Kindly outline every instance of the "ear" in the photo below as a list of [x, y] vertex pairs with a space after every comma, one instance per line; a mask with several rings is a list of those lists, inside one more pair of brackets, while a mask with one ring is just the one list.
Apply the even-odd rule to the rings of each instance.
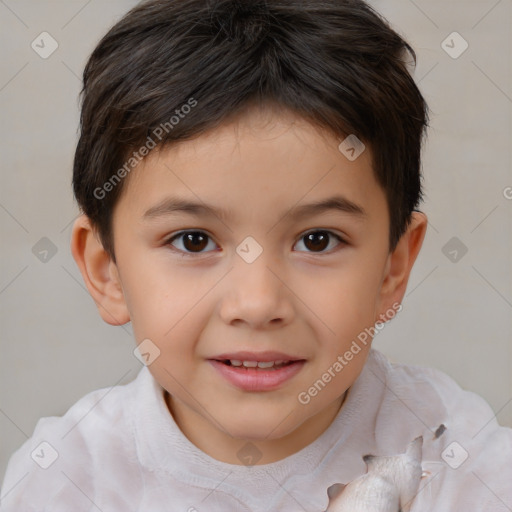
[[103, 320], [110, 325], [122, 325], [130, 321], [129, 313], [126, 304], [117, 267], [103, 247], [87, 215], [82, 215], [75, 220], [71, 237], [71, 252], [79, 268], [86, 286], [94, 301]]
[[382, 322], [387, 320], [385, 313], [391, 309], [394, 304], [400, 304], [405, 293], [411, 270], [421, 248], [426, 233], [427, 225], [427, 218], [425, 214], [421, 212], [414, 211], [411, 215], [411, 220], [407, 229], [398, 242], [394, 250], [389, 254], [380, 291], [379, 303], [377, 309], [378, 317], [374, 320]]

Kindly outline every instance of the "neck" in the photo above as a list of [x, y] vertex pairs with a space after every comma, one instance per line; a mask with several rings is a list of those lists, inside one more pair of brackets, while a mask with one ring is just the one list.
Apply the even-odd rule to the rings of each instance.
[[[304, 421], [298, 428], [279, 438], [272, 438], [272, 433], [260, 439], [235, 438], [184, 404], [165, 391], [165, 400], [169, 411], [181, 431], [189, 441], [206, 454], [215, 459], [225, 463], [239, 465], [244, 464], [245, 454], [252, 456], [250, 465], [262, 465], [279, 461], [296, 453], [315, 441], [330, 425], [339, 412], [345, 400], [348, 391], [320, 412]], [[293, 411], [278, 425], [283, 428], [283, 423], [288, 422], [292, 425], [296, 423]]]

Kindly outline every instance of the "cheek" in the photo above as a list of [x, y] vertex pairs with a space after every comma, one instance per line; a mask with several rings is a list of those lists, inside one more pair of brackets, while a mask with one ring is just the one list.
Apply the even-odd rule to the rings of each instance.
[[[354, 264], [346, 267], [317, 280], [315, 284], [310, 283], [303, 291], [301, 296], [306, 297], [305, 304], [317, 317], [315, 324], [320, 325], [318, 335], [323, 339], [335, 339], [342, 344], [350, 341], [366, 327], [373, 326], [380, 283], [380, 274], [364, 264]], [[378, 267], [373, 261], [373, 269]]]
[[151, 338], [158, 346], [166, 336], [170, 336], [173, 331], [173, 326], [179, 325], [179, 319], [185, 316], [187, 311], [190, 307], [191, 298], [187, 297], [187, 287], [183, 286], [182, 279], [173, 276], [167, 269], [157, 265], [147, 263], [143, 264], [144, 258], [137, 259], [133, 253], [133, 259], [125, 261], [123, 276], [123, 288], [125, 299], [129, 312], [135, 337], [138, 342], [146, 338]]
[[201, 336], [201, 331], [212, 313], [211, 305], [205, 296], [211, 287], [210, 280], [198, 280], [179, 272], [169, 277], [164, 271], [160, 272], [154, 267], [155, 272], [145, 276], [141, 275], [133, 284], [129, 291], [132, 317], [132, 326], [137, 344], [148, 337], [159, 349], [160, 355], [159, 364], [173, 369], [173, 374], [186, 371], [187, 363], [193, 363], [194, 355], [197, 351], [196, 344]]

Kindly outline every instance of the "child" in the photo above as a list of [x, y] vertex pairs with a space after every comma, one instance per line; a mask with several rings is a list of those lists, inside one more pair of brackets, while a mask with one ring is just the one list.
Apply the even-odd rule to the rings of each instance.
[[512, 511], [512, 429], [499, 426], [488, 403], [437, 370], [392, 363], [370, 345], [377, 328], [399, 312], [410, 273], [423, 241], [428, 220], [417, 208], [421, 200], [420, 151], [428, 117], [427, 107], [407, 68], [415, 52], [363, 0], [149, 0], [134, 8], [103, 37], [85, 66], [80, 138], [74, 161], [73, 188], [82, 213], [73, 226], [71, 250], [102, 319], [112, 325], [132, 324], [142, 370], [131, 383], [90, 392], [61, 416], [40, 419], [33, 434], [10, 459], [2, 489], [1, 512], [84, 511], [322, 511], [328, 507], [327, 489], [335, 483], [347, 484], [366, 472], [363, 456], [401, 454], [413, 439], [423, 436], [421, 481], [411, 511]]

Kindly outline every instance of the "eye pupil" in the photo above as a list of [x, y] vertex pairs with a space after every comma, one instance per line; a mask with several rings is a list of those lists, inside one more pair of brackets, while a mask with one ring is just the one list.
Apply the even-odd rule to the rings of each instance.
[[[328, 240], [329, 236], [326, 232], [318, 231], [313, 233], [306, 235], [306, 239], [308, 242], [312, 242], [312, 249], [316, 249], [321, 251], [325, 249], [328, 245]], [[307, 242], [305, 245], [308, 246]]]

